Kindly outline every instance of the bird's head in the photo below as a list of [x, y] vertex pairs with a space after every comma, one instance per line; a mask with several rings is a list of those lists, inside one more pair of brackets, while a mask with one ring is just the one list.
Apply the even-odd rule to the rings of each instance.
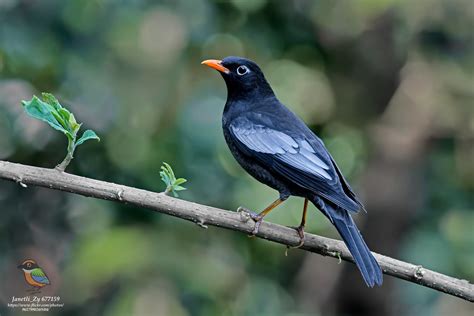
[[34, 260], [30, 259], [26, 259], [22, 264], [17, 266], [18, 269], [21, 269], [26, 272], [34, 269], [39, 267], [38, 266], [37, 264]]
[[219, 71], [224, 79], [226, 83], [228, 91], [228, 98], [235, 99], [259, 96], [263, 97], [268, 96], [273, 96], [273, 92], [265, 78], [263, 73], [257, 64], [250, 60], [241, 57], [229, 56], [222, 60], [212, 59], [206, 60], [201, 63]]

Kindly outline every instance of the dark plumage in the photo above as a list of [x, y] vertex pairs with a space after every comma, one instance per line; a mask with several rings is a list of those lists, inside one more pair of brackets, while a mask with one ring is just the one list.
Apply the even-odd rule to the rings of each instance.
[[252, 61], [238, 57], [227, 57], [222, 60], [207, 60], [202, 63], [220, 71], [227, 85], [228, 95], [223, 114], [222, 122], [225, 139], [234, 157], [243, 168], [256, 179], [278, 191], [281, 197], [261, 213], [252, 217], [257, 221], [254, 233], [257, 233], [260, 222], [268, 212], [291, 195], [303, 197], [306, 199], [302, 222], [298, 230], [303, 242], [307, 199], [311, 202], [327, 216], [337, 229], [351, 253], [368, 286], [382, 285], [382, 271], [365, 243], [350, 214], [358, 212], [363, 207], [322, 142], [303, 122], [277, 99], [259, 67]]

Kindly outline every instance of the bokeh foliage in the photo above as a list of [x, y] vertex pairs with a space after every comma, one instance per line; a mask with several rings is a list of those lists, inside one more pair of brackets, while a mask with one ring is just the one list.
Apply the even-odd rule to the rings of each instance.
[[[412, 205], [403, 214], [386, 216], [386, 226], [396, 222], [398, 216], [410, 216], [395, 250], [373, 249], [447, 274], [474, 280], [473, 150], [474, 106], [474, 12], [471, 0], [295, 1], [250, 0], [134, 1], [87, 0], [53, 1], [0, 0], [0, 159], [52, 168], [64, 156], [65, 138], [23, 114], [20, 102], [42, 91], [51, 91], [87, 125], [101, 136], [101, 143], [88, 142], [68, 172], [162, 192], [159, 170], [162, 161], [170, 162], [176, 173], [188, 179], [187, 190], [179, 193], [181, 198], [233, 210], [242, 205], [259, 211], [275, 198], [276, 193], [248, 177], [233, 160], [222, 137], [220, 118], [226, 94], [221, 76], [200, 65], [200, 60], [238, 54], [257, 60], [280, 99], [307, 122], [323, 139], [345, 174], [369, 202], [379, 197], [363, 190], [362, 180], [380, 157], [391, 157], [378, 174], [378, 185], [389, 193], [406, 189], [389, 172], [403, 161], [420, 162], [408, 172], [416, 179]], [[52, 286], [44, 292], [60, 294], [66, 306], [57, 315], [318, 315], [339, 303], [331, 292], [345, 264], [337, 265], [337, 261], [292, 250], [286, 258], [284, 247], [215, 228], [204, 230], [193, 224], [133, 207], [35, 188], [25, 189], [15, 184], [0, 182], [0, 272], [4, 275], [0, 287], [0, 314], [12, 313], [3, 304], [13, 295], [21, 296], [25, 287], [16, 266], [25, 257], [34, 257], [44, 268], [52, 280]], [[391, 298], [390, 312], [408, 315], [468, 315], [470, 306], [433, 291], [386, 277], [391, 286], [366, 292], [367, 300], [378, 300], [370, 293], [383, 293]], [[297, 225], [303, 201], [292, 197], [285, 205], [268, 216], [268, 220], [287, 225]], [[337, 237], [325, 218], [312, 208], [309, 215], [307, 231]], [[368, 221], [385, 210], [368, 208], [368, 216], [358, 216], [358, 221]], [[391, 238], [391, 234], [369, 238], [368, 245]], [[352, 278], [344, 286], [351, 287]]]

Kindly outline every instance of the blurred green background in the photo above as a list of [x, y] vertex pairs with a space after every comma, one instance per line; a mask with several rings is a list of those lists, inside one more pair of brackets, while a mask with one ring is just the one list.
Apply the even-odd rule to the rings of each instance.
[[[472, 0], [442, 0], [286, 1], [252, 0], [214, 1], [0, 0], [0, 159], [52, 168], [65, 157], [66, 137], [23, 113], [19, 102], [43, 91], [53, 92], [87, 128], [95, 129], [103, 141], [81, 145], [68, 172], [155, 191], [164, 190], [158, 174], [162, 160], [171, 163], [177, 175], [189, 179], [182, 199], [234, 210], [241, 204], [258, 211], [275, 199], [278, 194], [253, 180], [234, 161], [225, 144], [219, 124], [227, 90], [219, 74], [199, 64], [203, 59], [238, 55], [253, 59], [261, 66], [278, 97], [319, 134], [365, 203], [368, 213], [355, 216], [371, 250], [461, 278], [474, 280], [474, 105], [474, 5]], [[21, 314], [6, 307], [12, 296], [24, 296], [26, 286], [17, 265], [30, 256], [43, 267], [53, 283], [41, 293], [60, 295], [65, 307], [49, 314], [68, 315], [473, 315], [473, 304], [387, 276], [382, 288], [367, 289], [354, 265], [293, 249], [285, 256], [285, 247], [217, 228], [202, 229], [192, 223], [121, 204], [0, 181], [0, 315]], [[293, 198], [269, 215], [267, 220], [286, 225], [298, 225], [303, 200]], [[312, 206], [306, 231], [339, 238], [326, 219]]]

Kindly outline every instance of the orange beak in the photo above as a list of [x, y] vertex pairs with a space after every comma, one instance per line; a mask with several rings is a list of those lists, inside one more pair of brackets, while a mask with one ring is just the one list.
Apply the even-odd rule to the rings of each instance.
[[230, 70], [223, 66], [222, 67], [221, 60], [210, 59], [208, 60], [204, 60], [204, 61], [200, 63], [203, 64], [207, 66], [217, 70], [223, 73], [229, 74]]

